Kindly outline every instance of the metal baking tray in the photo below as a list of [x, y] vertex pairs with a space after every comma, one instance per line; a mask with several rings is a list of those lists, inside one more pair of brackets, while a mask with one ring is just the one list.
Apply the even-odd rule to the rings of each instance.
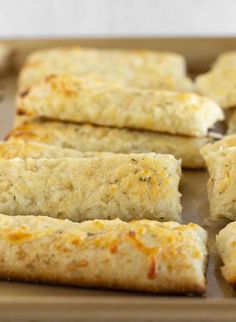
[[[84, 321], [150, 321], [234, 321], [236, 316], [236, 302], [233, 289], [225, 283], [220, 272], [221, 263], [215, 252], [215, 233], [226, 224], [225, 220], [215, 223], [208, 222], [208, 206], [206, 186], [208, 176], [206, 171], [184, 171], [181, 187], [184, 223], [191, 222], [198, 223], [209, 231], [209, 261], [207, 271], [207, 292], [203, 297], [171, 296], [162, 296], [139, 293], [54, 286], [9, 282], [4, 281], [0, 282], [0, 321]], [[236, 38], [142, 38], [84, 39], [45, 39], [3, 40], [15, 48], [15, 59], [17, 67], [21, 65], [26, 55], [34, 50], [48, 47], [78, 45], [90, 47], [109, 48], [129, 48], [167, 50], [182, 53], [187, 59], [188, 67], [191, 74], [201, 73], [207, 70], [215, 58], [220, 52], [236, 48]], [[17, 72], [0, 79], [0, 134], [3, 139], [12, 127], [15, 112], [14, 101], [16, 86]]]

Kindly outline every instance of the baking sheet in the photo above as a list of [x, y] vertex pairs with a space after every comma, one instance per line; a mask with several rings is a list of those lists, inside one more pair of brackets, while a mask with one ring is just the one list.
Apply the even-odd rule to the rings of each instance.
[[[228, 222], [224, 220], [216, 223], [210, 222], [208, 218], [208, 205], [206, 187], [208, 176], [206, 171], [184, 171], [181, 186], [184, 223], [193, 222], [199, 224], [209, 231], [209, 261], [207, 271], [207, 293], [202, 297], [185, 297], [161, 296], [129, 292], [88, 289], [7, 282], [0, 282], [0, 321], [52, 321], [80, 321], [193, 321], [232, 321], [236, 315], [236, 303], [233, 290], [223, 279], [220, 273], [220, 261], [215, 252], [215, 233]], [[162, 39], [148, 40], [135, 39], [129, 41], [125, 40], [84, 40], [19, 41], [10, 41], [17, 49], [17, 63], [19, 67], [27, 53], [35, 48], [38, 48], [79, 43], [83, 45], [100, 47], [145, 48], [154, 48], [177, 51], [182, 53], [187, 57], [191, 70], [206, 70], [215, 55], [220, 51], [236, 47], [236, 40], [211, 39], [212, 43], [207, 52], [208, 45], [205, 39], [190, 39], [174, 40], [174, 45], [171, 40]], [[14, 99], [16, 88], [16, 74], [0, 79], [0, 134], [3, 139], [12, 127], [15, 112]], [[199, 59], [198, 53], [189, 48], [194, 45], [203, 49]]]

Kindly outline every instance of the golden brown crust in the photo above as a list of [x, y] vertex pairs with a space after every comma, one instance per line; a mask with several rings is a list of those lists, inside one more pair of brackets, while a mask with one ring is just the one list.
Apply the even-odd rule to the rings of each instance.
[[46, 217], [22, 216], [15, 217], [0, 215], [0, 278], [63, 284], [69, 285], [125, 289], [161, 293], [203, 293], [205, 289], [205, 278], [204, 274], [206, 262], [206, 244], [207, 234], [202, 228], [194, 224], [182, 225], [173, 222], [161, 223], [154, 221], [143, 220], [126, 223], [119, 220], [106, 221], [98, 220], [78, 224]]
[[28, 115], [24, 114], [19, 114], [19, 113], [15, 115], [14, 121], [13, 128], [16, 128], [23, 124], [31, 121], [32, 119], [33, 118]]
[[60, 75], [52, 77], [41, 83], [31, 88], [23, 97], [19, 94], [17, 101], [17, 108], [26, 114], [35, 117], [45, 117], [51, 119], [57, 119], [63, 121], [70, 121], [80, 123], [91, 123], [106, 126], [114, 126], [120, 128], [126, 128], [143, 129], [174, 134], [181, 134], [191, 136], [205, 136], [214, 123], [224, 118], [223, 112], [217, 104], [210, 100], [192, 93], [180, 93], [176, 92], [147, 90], [130, 88], [118, 85], [81, 79], [77, 77], [65, 76]]
[[192, 81], [186, 77], [186, 65], [184, 57], [174, 53], [150, 51], [146, 50], [120, 50], [108, 49], [104, 50], [89, 48], [71, 47], [73, 48], [58, 48], [35, 52], [29, 56], [20, 74], [19, 81], [19, 87], [24, 90], [43, 80], [48, 76], [57, 74], [66, 73], [70, 75], [90, 77], [108, 82], [113, 82], [129, 86], [140, 88], [167, 89], [185, 91], [192, 90]]
[[34, 142], [25, 142], [19, 139], [15, 139], [8, 142], [0, 142], [0, 158], [7, 159], [12, 159], [17, 157], [22, 158], [33, 158], [37, 159], [44, 158], [49, 158], [53, 159], [70, 157], [73, 158], [85, 158], [100, 157], [105, 156], [110, 154], [107, 152], [82, 152], [72, 149], [62, 148], [57, 146], [45, 144]]

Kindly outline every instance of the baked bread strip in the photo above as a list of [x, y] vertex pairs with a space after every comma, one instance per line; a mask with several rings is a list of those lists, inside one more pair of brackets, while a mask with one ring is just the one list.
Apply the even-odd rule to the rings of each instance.
[[15, 141], [19, 139], [29, 142], [33, 141], [57, 146], [65, 148], [75, 149], [83, 152], [88, 151], [94, 152], [98, 151], [103, 152], [107, 151], [117, 153], [146, 153], [151, 152], [167, 154], [172, 154], [178, 159], [182, 159], [182, 165], [184, 168], [197, 169], [205, 167], [205, 163], [199, 151], [206, 144], [213, 141], [211, 137], [194, 138], [179, 136], [175, 136], [151, 132], [103, 127], [99, 127], [88, 125], [77, 125], [69, 123], [51, 122], [42, 122], [39, 120], [34, 120], [36, 121], [24, 124], [12, 131], [9, 136], [9, 141]]
[[31, 88], [28, 92], [24, 92], [18, 96], [17, 103], [18, 112], [19, 111], [34, 117], [43, 117], [65, 121], [70, 121], [80, 123], [89, 123], [106, 126], [111, 126], [122, 128], [147, 129], [147, 130], [192, 136], [203, 136], [207, 135], [209, 129], [218, 121], [224, 119], [223, 113], [220, 107], [212, 101], [206, 98], [190, 93], [183, 93], [164, 91], [144, 90], [124, 87], [117, 85], [80, 79], [79, 77], [62, 76], [51, 76], [37, 86]]
[[88, 220], [97, 218], [102, 219], [112, 219], [118, 217], [123, 220], [140, 219], [144, 218], [164, 221], [171, 220], [180, 221], [182, 208], [180, 202], [180, 194], [178, 190], [181, 172], [180, 162], [170, 155], [158, 155], [154, 153], [148, 154], [131, 154], [127, 155], [111, 154], [107, 156], [96, 158], [26, 159], [17, 158], [8, 160], [0, 158], [0, 212], [9, 215], [42, 215], [78, 221]]
[[212, 152], [206, 155], [205, 159], [209, 173], [210, 177], [208, 183], [208, 194], [210, 210], [210, 215], [212, 219], [219, 219], [217, 218], [225, 217], [232, 220], [236, 220], [236, 147], [232, 147], [218, 152]]
[[18, 157], [21, 158], [33, 158], [37, 159], [42, 158], [49, 158], [54, 159], [66, 157], [77, 158], [82, 158], [103, 157], [112, 154], [108, 152], [83, 152], [72, 149], [62, 148], [57, 146], [45, 144], [34, 142], [25, 142], [19, 139], [18, 139], [7, 142], [0, 142], [0, 158], [6, 159], [10, 159]]
[[26, 89], [43, 80], [49, 75], [66, 73], [73, 76], [85, 77], [89, 76], [95, 78], [103, 80], [105, 82], [113, 82], [129, 86], [140, 88], [167, 89], [174, 90], [187, 91], [193, 89], [192, 82], [186, 75], [186, 63], [184, 57], [175, 53], [161, 52], [142, 50], [137, 50], [133, 51], [108, 49], [106, 50], [86, 48], [75, 47], [73, 48], [58, 48], [35, 52], [29, 56], [19, 76], [19, 88]]
[[119, 220], [97, 220], [80, 223], [74, 223], [68, 220], [62, 220], [45, 217], [27, 216], [10, 216], [0, 215], [0, 249], [1, 255], [0, 278], [4, 279], [62, 284], [78, 286], [110, 288], [160, 293], [204, 293], [206, 286], [204, 271], [205, 271], [207, 250], [206, 248], [207, 234], [205, 230], [196, 224], [180, 225], [173, 222], [162, 223], [154, 221], [142, 220], [127, 223]]
[[216, 60], [213, 65], [212, 69], [217, 70], [219, 70], [231, 68], [236, 68], [236, 51], [227, 51], [229, 52], [224, 52], [218, 56]]
[[236, 85], [236, 68], [231, 68], [227, 69], [221, 69], [213, 70], [207, 73], [201, 75], [196, 78], [196, 91], [212, 99], [218, 103], [222, 108], [230, 108], [236, 106], [236, 93], [235, 89]]
[[219, 256], [220, 256], [222, 260], [224, 265], [221, 268], [222, 273], [224, 277], [227, 282], [234, 286], [236, 285], [236, 222], [232, 222], [222, 229], [216, 237], [216, 244]]
[[225, 136], [223, 139], [213, 142], [207, 144], [201, 148], [200, 153], [202, 154], [203, 158], [207, 157], [208, 154], [212, 152], [222, 151], [232, 147], [236, 147], [236, 135], [227, 135], [229, 136]]

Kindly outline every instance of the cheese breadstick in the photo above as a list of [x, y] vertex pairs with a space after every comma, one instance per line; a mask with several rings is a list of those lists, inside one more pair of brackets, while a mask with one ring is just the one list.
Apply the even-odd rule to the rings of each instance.
[[162, 223], [154, 221], [142, 220], [127, 223], [119, 220], [97, 220], [80, 223], [74, 223], [68, 220], [62, 220], [45, 217], [25, 216], [10, 216], [0, 215], [0, 251], [1, 255], [0, 278], [10, 280], [32, 281], [70, 285], [109, 288], [161, 293], [204, 293], [206, 286], [205, 273], [207, 251], [206, 247], [207, 235], [206, 231], [196, 224], [180, 225], [173, 222]]
[[28, 58], [20, 74], [18, 84], [20, 89], [27, 89], [43, 80], [48, 76], [54, 74], [67, 74], [72, 76], [89, 77], [102, 80], [109, 83], [113, 82], [127, 86], [142, 88], [164, 89], [186, 91], [193, 89], [192, 82], [186, 75], [186, 63], [184, 57], [176, 53], [162, 52], [143, 50], [127, 50], [107, 49], [105, 50], [89, 48], [72, 47], [70, 48], [58, 48], [34, 52]]
[[53, 76], [48, 78], [43, 82], [18, 96], [17, 103], [18, 112], [19, 111], [34, 117], [45, 117], [51, 119], [57, 119], [63, 121], [70, 121], [80, 123], [89, 123], [106, 126], [112, 126], [120, 128], [126, 128], [143, 129], [174, 134], [181, 134], [191, 136], [203, 136], [207, 135], [209, 129], [218, 121], [224, 118], [222, 110], [217, 104], [210, 100], [192, 93], [183, 93], [164, 91], [145, 90], [123, 87], [119, 85], [109, 84], [87, 80], [83, 80], [76, 77], [64, 76]]
[[236, 67], [232, 68], [220, 69], [213, 70], [201, 75], [197, 77], [196, 82], [196, 91], [201, 94], [212, 99], [216, 102], [223, 108], [230, 108], [236, 106], [236, 93], [235, 89], [236, 85]]
[[171, 220], [181, 221], [180, 194], [178, 190], [181, 172], [180, 162], [170, 155], [159, 155], [153, 154], [134, 154], [124, 155], [112, 154], [97, 158], [24, 159], [17, 158], [8, 160], [0, 158], [0, 212], [10, 215], [42, 215], [60, 218], [66, 218], [76, 221], [99, 218], [104, 219], [118, 218], [125, 220], [140, 219], [144, 218], [164, 221]]
[[236, 66], [236, 51], [226, 51], [228, 52], [224, 52], [217, 56], [217, 58], [215, 62], [214, 63], [212, 68], [215, 70], [221, 70], [231, 68], [235, 68]]
[[80, 125], [56, 122], [50, 122], [35, 120], [20, 126], [12, 131], [9, 135], [9, 141], [14, 141], [23, 140], [26, 142], [33, 142], [44, 143], [60, 147], [74, 149], [85, 152], [88, 151], [95, 152], [99, 151], [104, 152], [108, 151], [115, 153], [144, 153], [151, 152], [167, 154], [172, 154], [178, 159], [182, 159], [182, 166], [185, 168], [202, 168], [206, 166], [199, 150], [206, 144], [214, 140], [209, 137], [196, 138], [180, 136], [176, 136], [151, 132], [103, 127], [99, 127], [88, 125]]

